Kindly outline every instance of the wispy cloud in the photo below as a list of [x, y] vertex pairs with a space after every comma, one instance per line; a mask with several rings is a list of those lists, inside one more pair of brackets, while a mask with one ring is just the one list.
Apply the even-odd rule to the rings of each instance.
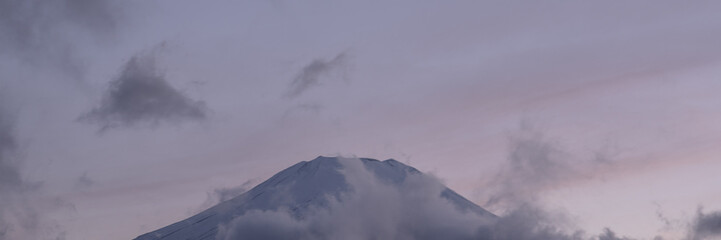
[[[540, 239], [563, 240], [634, 240], [605, 227], [599, 235], [588, 235], [586, 231], [575, 226], [568, 213], [550, 210], [543, 205], [544, 192], [558, 187], [573, 181], [594, 179], [600, 170], [614, 170], [616, 162], [612, 150], [602, 149], [589, 159], [575, 158], [561, 148], [559, 143], [552, 140], [528, 122], [522, 122], [520, 130], [511, 137], [508, 157], [499, 171], [484, 188], [489, 190], [486, 207], [498, 207], [503, 212], [491, 229], [492, 235], [491, 239], [512, 239], [523, 240]], [[656, 204], [658, 208], [655, 215], [664, 225], [665, 230], [687, 227], [687, 236], [680, 239], [689, 240], [716, 239], [721, 237], [721, 211], [705, 213], [700, 208], [692, 221], [670, 219], [661, 212], [660, 205]], [[663, 237], [657, 235], [651, 239], [663, 240]]]
[[204, 102], [193, 100], [171, 85], [166, 79], [164, 73], [156, 67], [156, 60], [154, 54], [139, 54], [133, 57], [126, 62], [117, 78], [111, 82], [99, 106], [80, 117], [81, 121], [97, 124], [101, 127], [101, 131], [113, 128], [124, 127], [130, 127], [142, 125], [156, 126], [162, 122], [169, 122], [185, 120], [201, 120], [206, 118], [206, 108]]
[[503, 207], [512, 207], [525, 204], [529, 202], [538, 200], [542, 191], [552, 189], [557, 186], [567, 183], [572, 180], [590, 179], [595, 171], [603, 167], [610, 167], [613, 163], [612, 154], [607, 154], [607, 150], [595, 152], [592, 158], [586, 159], [575, 157], [561, 148], [558, 143], [546, 136], [538, 129], [529, 122], [523, 121], [520, 127], [520, 131], [510, 137], [509, 152], [503, 165], [484, 188], [488, 197], [485, 207], [495, 207], [499, 205]]
[[322, 80], [326, 77], [329, 77], [333, 74], [344, 74], [348, 63], [348, 58], [347, 53], [343, 52], [337, 55], [333, 58], [329, 60], [321, 59], [316, 59], [301, 69], [290, 84], [289, 88], [285, 96], [289, 98], [295, 98], [301, 95], [308, 90], [313, 87], [320, 85]]
[[0, 54], [10, 54], [22, 63], [58, 69], [72, 77], [78, 77], [83, 73], [76, 52], [78, 37], [88, 37], [97, 38], [111, 34], [115, 31], [118, 19], [118, 11], [110, 2], [103, 0], [61, 0], [55, 1], [33, 0], [0, 0]]
[[63, 235], [58, 226], [45, 218], [48, 212], [67, 206], [62, 200], [45, 196], [41, 190], [42, 184], [38, 182], [30, 182], [24, 179], [21, 172], [22, 162], [22, 156], [18, 152], [18, 145], [15, 133], [13, 114], [4, 106], [0, 106], [0, 240], [23, 239], [62, 239]]
[[242, 194], [251, 189], [255, 184], [255, 180], [249, 180], [238, 186], [231, 187], [227, 187], [217, 188], [212, 190], [207, 193], [207, 197], [205, 201], [194, 213], [205, 210], [208, 208], [225, 201], [229, 200]]
[[509, 151], [505, 162], [490, 182], [482, 187], [487, 193], [486, 207], [498, 209], [501, 213], [499, 219], [493, 226], [490, 239], [499, 240], [506, 239], [529, 240], [540, 239], [563, 240], [631, 240], [631, 238], [620, 236], [610, 229], [605, 227], [600, 235], [590, 235], [573, 224], [568, 214], [563, 212], [548, 210], [542, 202], [543, 192], [573, 181], [592, 178], [595, 171], [603, 167], [609, 167], [613, 162], [612, 155], [602, 151], [597, 152], [589, 159], [576, 158], [561, 148], [559, 143], [554, 141], [528, 121], [523, 121], [520, 126], [520, 130], [511, 136], [509, 144]]

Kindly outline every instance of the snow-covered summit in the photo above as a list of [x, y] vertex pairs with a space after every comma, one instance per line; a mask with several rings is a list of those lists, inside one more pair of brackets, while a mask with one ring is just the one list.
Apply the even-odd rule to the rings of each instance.
[[[279, 211], [299, 221], [319, 215], [317, 211], [351, 207], [342, 203], [354, 201], [349, 196], [357, 195], [362, 204], [354, 204], [352, 208], [362, 208], [370, 212], [385, 207], [404, 208], [405, 203], [391, 203], [395, 201], [414, 201], [423, 202], [427, 199], [437, 198], [451, 206], [457, 211], [475, 216], [492, 217], [494, 215], [485, 210], [412, 167], [392, 159], [382, 161], [366, 158], [345, 158], [320, 156], [311, 161], [302, 161], [276, 174], [269, 179], [241, 195], [210, 208], [194, 216], [152, 232], [139, 236], [136, 240], [215, 239], [219, 232], [224, 230], [223, 226], [230, 224], [234, 219], [245, 216], [249, 213], [261, 213]], [[428, 191], [418, 187], [427, 185], [429, 181], [440, 187], [437, 191], [432, 187]], [[381, 195], [382, 201], [371, 201], [378, 198], [371, 195]], [[383, 194], [376, 193], [378, 189], [385, 189]], [[421, 198], [415, 195], [436, 195]], [[386, 199], [384, 195], [391, 195], [395, 197]], [[430, 180], [408, 180], [419, 178]], [[405, 211], [416, 212], [416, 208]], [[433, 216], [419, 216], [425, 218]]]

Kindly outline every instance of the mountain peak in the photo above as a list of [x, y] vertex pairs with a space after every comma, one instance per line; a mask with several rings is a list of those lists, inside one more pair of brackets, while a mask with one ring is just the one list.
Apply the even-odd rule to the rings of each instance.
[[321, 156], [323, 155], [317, 157], [310, 161], [303, 161], [299, 163], [313, 162], [316, 164], [328, 164], [335, 165], [342, 161], [355, 161], [360, 160], [364, 162], [378, 162], [390, 165], [391, 166], [396, 166], [400, 165], [400, 167], [414, 169], [416, 172], [415, 168], [409, 166], [396, 160], [391, 158], [381, 161], [376, 159], [368, 158], [341, 157], [339, 156], [333, 157]]
[[[275, 214], [281, 216], [288, 216], [289, 221], [299, 221], [343, 211], [344, 208], [360, 208], [372, 211], [375, 208], [387, 207], [389, 203], [405, 210], [404, 201], [427, 203], [428, 199], [417, 200], [418, 195], [444, 205], [451, 206], [450, 210], [486, 217], [493, 215], [444, 186], [436, 180], [407, 165], [392, 159], [382, 161], [368, 158], [352, 158], [319, 156], [310, 161], [303, 161], [279, 172], [264, 182], [237, 197], [221, 203], [187, 219], [138, 237], [135, 240], [214, 239], [225, 231], [222, 227], [254, 214]], [[417, 211], [416, 208], [402, 211]], [[354, 207], [346, 207], [351, 203]]]

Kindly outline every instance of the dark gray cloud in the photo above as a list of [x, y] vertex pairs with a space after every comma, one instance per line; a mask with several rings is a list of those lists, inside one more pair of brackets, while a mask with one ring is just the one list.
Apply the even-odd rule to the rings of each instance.
[[126, 62], [117, 78], [111, 82], [99, 106], [79, 118], [83, 121], [100, 125], [102, 131], [112, 128], [137, 126], [145, 124], [151, 126], [155, 126], [162, 122], [176, 122], [182, 120], [203, 120], [206, 116], [206, 108], [204, 102], [193, 100], [174, 87], [166, 80], [163, 72], [156, 68], [156, 62], [154, 54], [140, 54], [133, 57]]
[[290, 84], [289, 88], [285, 96], [289, 98], [295, 98], [301, 95], [309, 89], [320, 84], [324, 77], [328, 77], [332, 74], [344, 74], [347, 66], [348, 57], [346, 53], [344, 52], [337, 55], [332, 59], [328, 60], [320, 59], [316, 59], [307, 65], [298, 73]]
[[[617, 234], [610, 229], [609, 228], [605, 228], [602, 234], [598, 236], [598, 240], [632, 240], [634, 239], [622, 236], [617, 236]], [[661, 237], [657, 237], [653, 238], [658, 240]]]
[[716, 211], [708, 213], [704, 213], [702, 209], [699, 208], [696, 215], [695, 219], [691, 223], [687, 239], [690, 240], [721, 239], [721, 211]]
[[0, 55], [10, 55], [22, 63], [44, 67], [53, 67], [73, 77], [79, 77], [82, 73], [81, 65], [75, 50], [78, 46], [78, 39], [90, 37], [100, 41], [102, 36], [108, 36], [115, 32], [118, 18], [118, 9], [105, 0], [59, 0], [55, 1], [39, 0], [0, 0]]

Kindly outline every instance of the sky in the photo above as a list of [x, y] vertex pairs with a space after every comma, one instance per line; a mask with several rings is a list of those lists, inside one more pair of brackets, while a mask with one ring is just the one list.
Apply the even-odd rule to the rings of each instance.
[[696, 219], [712, 218], [721, 207], [721, 159], [721, 47], [721, 3], [714, 1], [338, 1], [317, 0], [179, 1], [0, 0], [0, 226], [0, 238], [69, 239], [130, 239], [182, 219], [265, 180], [282, 169], [320, 155], [395, 159], [434, 175], [457, 192], [490, 211], [501, 215], [519, 199], [530, 200], [569, 217], [580, 229], [597, 234], [607, 227], [624, 236], [640, 239], [681, 239]]

